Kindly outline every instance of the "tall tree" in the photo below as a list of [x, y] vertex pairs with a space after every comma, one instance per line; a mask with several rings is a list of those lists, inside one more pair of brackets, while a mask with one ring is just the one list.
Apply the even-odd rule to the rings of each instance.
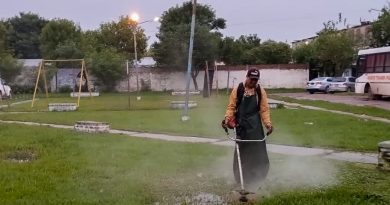
[[[56, 19], [49, 22], [43, 29], [40, 37], [41, 43], [41, 50], [44, 58], [53, 58], [57, 59], [62, 58], [67, 58], [73, 54], [69, 54], [69, 49], [71, 53], [76, 52], [75, 50], [80, 50], [81, 44], [80, 46], [81, 40], [81, 31], [80, 27], [73, 22], [69, 20], [63, 19]], [[64, 49], [68, 49], [68, 53], [64, 52], [63, 53]], [[66, 54], [63, 56], [59, 55], [61, 54]]]
[[6, 28], [3, 23], [0, 22], [0, 77], [8, 83], [13, 83], [14, 78], [20, 73], [22, 66], [21, 64], [17, 62], [17, 60], [13, 58], [13, 57], [7, 48], [6, 43]]
[[137, 53], [141, 56], [146, 52], [147, 42], [147, 37], [146, 37], [143, 29], [139, 27], [137, 23], [130, 20], [128, 16], [121, 16], [118, 22], [114, 22], [105, 23], [101, 24], [100, 29], [100, 34], [98, 38], [99, 42], [105, 46], [113, 48], [119, 52], [123, 54], [128, 58], [133, 59], [134, 57], [134, 31], [136, 35], [137, 45]]
[[241, 57], [244, 51], [244, 50], [240, 44], [236, 43], [235, 39], [232, 37], [226, 37], [220, 41], [220, 47], [219, 60], [223, 61], [225, 64], [232, 65], [237, 65], [241, 64]]
[[7, 31], [5, 26], [4, 23], [0, 22], [0, 53], [4, 53], [5, 52], [7, 48], [6, 47], [6, 37]]
[[373, 23], [372, 28], [373, 40], [373, 44], [377, 46], [386, 46], [390, 45], [390, 7], [384, 7], [382, 10], [381, 14], [379, 15], [378, 20]]
[[[161, 20], [161, 24], [159, 32], [157, 35], [159, 42], [154, 44], [153, 47], [154, 56], [159, 66], [164, 66], [179, 70], [185, 70], [188, 58], [187, 54], [190, 34], [190, 25], [192, 13], [192, 2], [186, 2], [179, 6], [173, 7], [163, 13]], [[218, 58], [220, 39], [222, 35], [217, 30], [225, 28], [225, 20], [220, 18], [216, 18], [215, 11], [207, 5], [198, 4], [196, 10], [196, 22], [194, 42], [192, 79], [194, 83], [195, 89], [198, 89], [196, 78], [199, 73], [200, 69], [204, 68], [206, 60], [212, 62]]]
[[330, 28], [332, 29], [325, 29], [321, 32], [320, 32], [318, 37], [314, 43], [315, 52], [327, 75], [333, 76], [342, 74], [342, 73], [347, 67], [351, 65], [353, 58], [354, 54], [356, 53], [355, 48], [355, 43], [349, 33], [345, 32], [341, 32], [336, 29]]
[[39, 37], [41, 33], [42, 28], [46, 25], [47, 21], [41, 17], [36, 14], [30, 13], [22, 13], [17, 16], [10, 18], [6, 21], [7, 25], [8, 34], [7, 35], [9, 48], [13, 51], [14, 55], [19, 58], [32, 59], [37, 58], [41, 58], [41, 53], [39, 48], [40, 46], [40, 42]]
[[83, 53], [85, 53], [86, 56], [88, 56], [97, 52], [99, 52], [106, 47], [100, 39], [101, 39], [101, 34], [100, 30], [89, 30], [91, 31], [86, 31], [82, 33], [81, 44], [81, 49]]
[[111, 48], [105, 48], [97, 52], [93, 53], [88, 60], [88, 66], [94, 76], [98, 79], [104, 89], [110, 91], [114, 90], [119, 80], [123, 79], [125, 75], [125, 71], [124, 67], [125, 57]]

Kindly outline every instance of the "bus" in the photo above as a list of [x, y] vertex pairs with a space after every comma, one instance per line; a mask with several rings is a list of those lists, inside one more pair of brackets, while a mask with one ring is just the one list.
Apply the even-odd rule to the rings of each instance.
[[368, 94], [371, 99], [379, 99], [383, 96], [390, 96], [390, 47], [383, 47], [379, 48], [375, 48], [358, 51], [357, 68], [357, 77], [355, 85], [355, 92], [361, 94]]

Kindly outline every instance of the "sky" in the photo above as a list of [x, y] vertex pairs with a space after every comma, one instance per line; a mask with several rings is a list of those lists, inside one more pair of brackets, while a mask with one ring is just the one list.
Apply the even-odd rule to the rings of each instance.
[[[347, 20], [349, 25], [356, 25], [360, 24], [360, 20], [369, 21], [376, 19], [378, 15], [377, 11], [369, 12], [370, 9], [380, 9], [385, 5], [389, 5], [388, 0], [235, 0], [198, 0], [198, 3], [210, 5], [216, 11], [216, 15], [227, 20], [227, 28], [221, 31], [226, 36], [238, 37], [241, 35], [256, 34], [263, 40], [271, 39], [290, 43], [295, 40], [311, 37], [323, 27], [323, 23], [329, 20], [337, 20], [340, 11]], [[15, 16], [20, 12], [31, 12], [36, 13], [43, 17], [48, 19], [57, 18], [65, 18], [70, 19], [80, 25], [83, 30], [94, 29], [98, 28], [100, 23], [116, 20], [122, 15], [128, 15], [134, 12], [140, 13], [141, 21], [153, 19], [154, 17], [159, 16], [166, 10], [173, 6], [181, 5], [185, 0], [72, 0], [0, 0], [0, 18], [4, 19]], [[158, 23], [154, 22], [141, 24], [149, 38], [149, 43], [156, 41], [155, 35], [158, 31]]]

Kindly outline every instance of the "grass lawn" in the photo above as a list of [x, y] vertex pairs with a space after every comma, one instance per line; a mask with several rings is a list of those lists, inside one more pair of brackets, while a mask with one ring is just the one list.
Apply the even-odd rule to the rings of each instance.
[[[0, 204], [153, 204], [157, 202], [164, 204], [182, 203], [201, 193], [211, 193], [223, 196], [232, 191], [231, 161], [232, 149], [204, 144], [187, 144], [130, 138], [125, 136], [104, 134], [82, 134], [71, 131], [51, 128], [0, 124]], [[390, 180], [389, 173], [377, 171], [373, 165], [347, 164], [316, 158], [294, 158], [271, 154], [271, 169], [265, 185], [260, 193], [265, 196], [259, 204], [277, 205], [314, 204], [354, 204], [369, 205], [390, 203]], [[27, 156], [33, 158], [31, 162], [20, 163], [17, 161]]]
[[[122, 94], [110, 94], [90, 99], [82, 99], [81, 106], [78, 112], [59, 113], [53, 112], [34, 112], [23, 114], [0, 114], [0, 119], [7, 120], [29, 121], [72, 125], [79, 120], [92, 120], [109, 122], [113, 128], [118, 129], [152, 132], [156, 132], [195, 136], [224, 138], [225, 134], [219, 126], [224, 114], [227, 96], [216, 98], [205, 99], [200, 96], [191, 98], [198, 101], [199, 107], [190, 111], [191, 121], [184, 123], [180, 121], [182, 110], [169, 110], [169, 101], [181, 99], [184, 97], [173, 97], [166, 94], [158, 94], [148, 93], [143, 95], [142, 100], [137, 102], [132, 95], [132, 109], [127, 111], [128, 105], [127, 96]], [[368, 121], [352, 117], [304, 109], [293, 110], [289, 109], [272, 110], [272, 117], [276, 132], [270, 138], [271, 143], [317, 147], [326, 147], [359, 151], [376, 151], [378, 142], [388, 140], [388, 133], [390, 133], [390, 125], [374, 121]], [[17, 111], [31, 111], [29, 104], [22, 104], [4, 110]], [[43, 110], [47, 109], [47, 100], [41, 99], [36, 102], [36, 106], [33, 111]], [[58, 102], [75, 101], [67, 97], [50, 98], [50, 102]]]
[[315, 100], [300, 100], [288, 97], [273, 95], [269, 96], [273, 99], [293, 103], [298, 103], [298, 104], [314, 106], [328, 109], [341, 111], [353, 113], [358, 114], [380, 117], [390, 119], [390, 111], [388, 110], [383, 109], [375, 107], [367, 106], [358, 106], [348, 105], [340, 103], [333, 103], [325, 101], [319, 100], [313, 101]]

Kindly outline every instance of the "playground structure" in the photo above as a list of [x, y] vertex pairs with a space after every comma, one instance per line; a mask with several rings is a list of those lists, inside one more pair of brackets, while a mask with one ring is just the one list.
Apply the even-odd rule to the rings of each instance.
[[76, 62], [81, 64], [80, 68], [80, 72], [78, 76], [75, 77], [80, 78], [79, 82], [77, 82], [78, 86], [78, 90], [76, 94], [77, 98], [77, 102], [76, 103], [78, 108], [80, 105], [80, 98], [82, 95], [82, 91], [83, 81], [86, 80], [85, 84], [88, 90], [90, 98], [91, 97], [92, 97], [91, 85], [90, 85], [87, 68], [85, 64], [85, 60], [83, 59], [78, 59], [56, 60], [50, 60], [42, 59], [42, 60], [39, 64], [38, 68], [38, 72], [37, 76], [31, 104], [31, 106], [33, 109], [39, 83], [42, 75], [43, 83], [44, 81], [44, 86], [46, 98], [49, 98], [49, 94], [47, 80], [47, 73], [48, 69], [46, 68], [46, 64], [56, 63], [63, 62], [61, 63], [68, 62]]

